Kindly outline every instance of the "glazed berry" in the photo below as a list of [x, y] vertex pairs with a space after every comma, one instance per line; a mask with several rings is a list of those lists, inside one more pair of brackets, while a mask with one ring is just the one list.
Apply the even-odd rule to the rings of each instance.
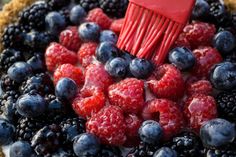
[[83, 8], [87, 11], [91, 10], [97, 7], [98, 7], [99, 4], [97, 0], [80, 0], [79, 3]]
[[78, 28], [73, 26], [69, 27], [61, 32], [60, 35], [59, 40], [60, 44], [67, 48], [67, 49], [72, 51], [77, 52], [81, 45], [81, 41], [78, 34]]
[[10, 148], [10, 154], [9, 152], [10, 157], [24, 157], [29, 156], [29, 157], [33, 155], [33, 150], [28, 142], [22, 141], [17, 141], [11, 145]]
[[45, 60], [47, 67], [47, 68], [49, 71], [53, 71], [60, 65], [68, 63], [72, 64], [72, 65], [77, 63], [77, 57], [75, 53], [71, 51], [70, 51], [63, 46], [57, 43], [54, 43], [54, 42], [50, 44], [45, 53]]
[[118, 39], [117, 35], [112, 31], [110, 30], [105, 30], [101, 32], [100, 35], [99, 41], [102, 42], [106, 42], [104, 41], [109, 42], [116, 43]]
[[142, 79], [144, 79], [151, 75], [151, 74], [153, 70], [153, 66], [148, 60], [136, 58], [132, 60], [129, 65], [129, 69], [132, 75], [137, 78]]
[[[130, 139], [135, 138], [139, 137], [138, 136], [138, 131], [141, 126], [142, 121], [141, 118], [140, 119], [137, 115], [133, 114], [128, 114], [125, 116], [126, 126], [126, 133], [127, 139], [132, 138]], [[133, 142], [132, 140], [131, 142]]]
[[123, 113], [123, 112], [119, 107], [110, 105], [105, 107], [96, 114], [95, 114], [90, 118], [86, 124], [86, 131], [90, 133], [94, 134], [100, 139], [101, 143], [106, 144], [118, 146], [123, 145], [126, 139], [125, 130], [125, 119]]
[[8, 70], [7, 73], [12, 80], [18, 82], [16, 83], [21, 83], [23, 81], [29, 76], [32, 74], [32, 69], [30, 65], [28, 63], [24, 62], [18, 62], [14, 63]]
[[170, 63], [174, 64], [175, 66], [181, 70], [187, 70], [193, 67], [195, 63], [195, 58], [192, 52], [192, 51], [187, 48], [183, 47], [177, 47], [170, 51], [169, 56], [168, 58]]
[[212, 96], [208, 96], [199, 94], [196, 94], [188, 98], [187, 99], [184, 106], [184, 113], [188, 123], [189, 127], [195, 131], [197, 133], [199, 133], [199, 130], [202, 125], [206, 122], [217, 117], [217, 108], [215, 100]]
[[234, 124], [231, 123], [226, 120], [217, 118], [219, 119], [214, 119], [207, 122], [201, 127], [200, 134], [201, 139], [205, 147], [219, 147], [228, 144], [234, 140], [236, 133]]
[[218, 2], [216, 1], [215, 3], [215, 1], [211, 3], [210, 6], [210, 14], [213, 19], [213, 21], [217, 24], [222, 24], [222, 22], [224, 22], [226, 12], [226, 8], [225, 7], [222, 3], [218, 1]]
[[110, 86], [109, 85], [108, 92], [109, 102], [113, 105], [119, 106], [124, 112], [129, 113], [138, 113], [143, 108], [144, 104], [144, 82], [135, 78], [127, 78], [117, 83]]
[[100, 43], [96, 51], [96, 56], [97, 60], [103, 63], [105, 63], [109, 60], [118, 56], [119, 51], [115, 44], [111, 42], [104, 42]]
[[56, 85], [55, 90], [55, 94], [60, 100], [65, 101], [72, 101], [75, 97], [77, 93], [77, 86], [76, 82], [69, 78], [63, 78], [59, 80]]
[[195, 6], [192, 12], [192, 19], [197, 20], [205, 19], [205, 16], [209, 15], [210, 7], [210, 5], [204, 0], [197, 0], [195, 4]]
[[118, 36], [122, 28], [124, 22], [124, 18], [120, 18], [122, 19], [117, 19], [113, 20], [111, 24], [109, 29], [114, 32], [115, 32]]
[[74, 25], [78, 25], [83, 22], [85, 17], [86, 17], [87, 14], [83, 7], [79, 6], [81, 5], [77, 5], [73, 7], [70, 12], [70, 20]]
[[56, 85], [58, 81], [62, 78], [69, 78], [75, 81], [78, 86], [83, 84], [84, 80], [84, 76], [81, 68], [74, 66], [70, 64], [63, 64], [59, 66], [55, 71], [53, 76], [54, 82], [55, 86]]
[[222, 31], [218, 33], [217, 33], [214, 38], [213, 41], [213, 45], [219, 52], [223, 54], [227, 54], [231, 52], [236, 46], [236, 39], [232, 33], [228, 31]]
[[201, 47], [199, 48], [194, 50], [193, 53], [196, 59], [195, 65], [194, 66], [191, 71], [191, 73], [195, 76], [199, 77], [200, 78], [209, 78], [210, 73], [212, 66], [221, 62], [222, 60], [222, 58], [220, 54], [216, 49], [209, 47]]
[[102, 64], [91, 64], [86, 68], [85, 75], [85, 81], [84, 85], [82, 89], [82, 92], [90, 91], [94, 91], [94, 90], [98, 89], [104, 92], [107, 92], [107, 88], [113, 83], [113, 79], [112, 78], [107, 72]]
[[34, 73], [38, 73], [46, 71], [46, 66], [43, 56], [39, 55], [36, 55], [32, 56], [29, 60], [28, 58], [27, 63], [31, 66]]
[[178, 133], [183, 126], [183, 115], [176, 103], [166, 99], [154, 99], [152, 100], [147, 102], [142, 112], [142, 115], [145, 120], [153, 119], [154, 120], [158, 122], [161, 126], [163, 130], [163, 139], [167, 140], [169, 139], [176, 134], [178, 134]]
[[86, 18], [86, 21], [93, 22], [97, 24], [102, 28], [100, 29], [109, 29], [110, 26], [112, 21], [107, 15], [107, 14], [104, 13], [102, 9], [98, 8], [96, 8], [90, 11], [89, 12]]
[[155, 121], [151, 120], [146, 120], [148, 121], [144, 121], [139, 129], [139, 135], [141, 140], [146, 143], [155, 145], [155, 144], [159, 143], [161, 138], [162, 138], [163, 130], [159, 123]]
[[0, 121], [0, 144], [2, 145], [6, 145], [12, 142], [15, 130], [14, 126], [11, 124], [6, 120], [1, 118]]
[[135, 56], [134, 56], [127, 52], [124, 52], [120, 54], [120, 57], [124, 59], [125, 59], [128, 64], [134, 59], [135, 59]]
[[122, 78], [126, 76], [128, 67], [127, 63], [123, 58], [117, 57], [115, 58], [114, 58], [107, 62], [105, 66], [106, 71], [113, 77], [116, 78]]
[[191, 49], [191, 47], [190, 43], [186, 37], [186, 34], [184, 32], [180, 33], [180, 34], [176, 41], [175, 42], [174, 47], [185, 47], [189, 49]]
[[173, 150], [167, 147], [163, 147], [159, 149], [158, 149], [153, 156], [154, 157], [177, 157], [177, 153]]
[[173, 65], [169, 64], [165, 64], [155, 68], [157, 69], [153, 70], [153, 74], [149, 77], [147, 82], [148, 86], [152, 93], [153, 93], [159, 97], [162, 98], [166, 98], [174, 100], [178, 99], [182, 97], [184, 93], [184, 82], [183, 77], [180, 71]]
[[61, 31], [66, 27], [66, 23], [65, 19], [60, 13], [56, 12], [50, 12], [50, 14], [49, 12], [45, 18], [46, 26], [46, 27], [48, 31], [54, 34], [57, 34], [61, 32], [59, 31]]
[[210, 80], [213, 85], [216, 89], [223, 90], [229, 90], [234, 88], [235, 86], [236, 88], [236, 82], [235, 78], [236, 74], [236, 65], [234, 63], [228, 62], [223, 62], [214, 66], [210, 76]]
[[76, 155], [79, 156], [96, 156], [98, 153], [100, 149], [100, 143], [96, 136], [92, 135], [94, 134], [86, 133], [82, 133], [84, 134], [81, 134], [75, 137], [74, 140], [73, 145], [73, 149]]
[[189, 83], [186, 87], [187, 96], [188, 95], [200, 94], [207, 95], [212, 95], [213, 91], [213, 88], [211, 84], [208, 80], [201, 80], [191, 83]]
[[44, 98], [38, 94], [32, 92], [32, 93], [25, 94], [23, 95], [17, 100], [16, 105], [17, 110], [19, 113], [21, 115], [25, 117], [32, 118], [32, 117], [36, 117], [41, 115], [46, 111], [47, 107], [46, 102]]
[[93, 41], [98, 41], [100, 34], [100, 26], [93, 22], [87, 22], [85, 23], [84, 23], [80, 25], [78, 30], [80, 39], [86, 42]]

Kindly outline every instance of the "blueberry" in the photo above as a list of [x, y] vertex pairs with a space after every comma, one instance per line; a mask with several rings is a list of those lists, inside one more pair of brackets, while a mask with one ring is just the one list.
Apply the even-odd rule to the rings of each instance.
[[105, 41], [109, 42], [116, 43], [118, 39], [117, 35], [112, 31], [110, 30], [105, 30], [101, 32], [100, 35], [99, 41], [101, 42], [105, 42]]
[[98, 153], [100, 149], [100, 144], [97, 138], [97, 137], [92, 134], [88, 133], [84, 133], [79, 135], [74, 138], [73, 147], [74, 153], [79, 157], [92, 156], [96, 156]]
[[78, 30], [80, 38], [84, 41], [86, 42], [91, 41], [98, 41], [100, 34], [100, 29], [99, 25], [95, 24], [97, 23], [90, 22], [86, 22], [88, 23], [84, 23], [79, 26], [79, 30]]
[[76, 96], [77, 92], [77, 85], [74, 80], [67, 78], [64, 78], [60, 79], [56, 85], [55, 90], [55, 94], [60, 100], [65, 101], [72, 101], [75, 96]]
[[18, 99], [16, 103], [16, 108], [19, 114], [25, 117], [30, 117], [28, 118], [36, 117], [41, 115], [46, 111], [47, 107], [46, 102], [44, 98], [38, 94], [34, 92], [30, 92], [30, 93], [25, 94], [18, 98]]
[[236, 87], [236, 64], [229, 62], [222, 62], [224, 63], [220, 63], [214, 66], [212, 72], [211, 70], [210, 80], [213, 85], [216, 89], [223, 90], [228, 90], [232, 89]]
[[223, 54], [227, 54], [231, 52], [236, 46], [236, 40], [234, 36], [231, 32], [227, 31], [222, 31], [218, 33], [217, 33], [214, 38], [213, 41], [213, 45], [219, 52]]
[[210, 5], [204, 0], [197, 0], [195, 4], [194, 8], [192, 12], [192, 19], [197, 20], [201, 19], [205, 19], [206, 16], [209, 15], [210, 9]]
[[127, 52], [122, 52], [121, 55], [121, 57], [127, 61], [127, 63], [129, 63], [136, 57]]
[[162, 136], [163, 132], [163, 130], [158, 122], [151, 120], [146, 120], [148, 121], [144, 121], [139, 129], [139, 136], [142, 141], [148, 144], [155, 144], [159, 143], [160, 140]]
[[140, 79], [144, 79], [148, 77], [151, 73], [153, 70], [153, 66], [148, 60], [144, 59], [134, 58], [136, 59], [133, 59], [129, 65], [129, 67], [131, 74], [135, 77]]
[[187, 70], [193, 67], [195, 63], [195, 58], [192, 52], [188, 48], [182, 47], [177, 47], [170, 51], [168, 58], [170, 63], [174, 64], [175, 66], [181, 70]]
[[33, 155], [33, 151], [29, 143], [25, 141], [18, 141], [14, 143], [10, 146], [10, 157], [31, 157]]
[[177, 157], [177, 155], [176, 151], [173, 150], [167, 147], [163, 147], [159, 149], [158, 149], [153, 156], [154, 157]]
[[24, 62], [17, 62], [15, 63], [9, 68], [7, 72], [10, 78], [15, 81], [15, 82], [20, 83], [25, 80], [28, 76], [32, 74], [32, 69], [30, 65], [28, 63]]
[[53, 34], [59, 34], [64, 28], [65, 30], [66, 24], [66, 22], [64, 16], [63, 16], [58, 12], [51, 12], [49, 13], [48, 13], [45, 19], [46, 23], [46, 26], [47, 30]]
[[34, 56], [30, 58], [27, 62], [32, 68], [33, 72], [37, 72], [36, 73], [40, 72], [44, 72], [46, 70], [46, 66], [42, 56], [38, 55], [34, 55]]
[[97, 60], [103, 63], [105, 63], [109, 60], [118, 56], [119, 51], [115, 44], [110, 42], [104, 42], [100, 43], [96, 50], [96, 56]]
[[6, 145], [10, 143], [11, 141], [12, 143], [13, 137], [15, 130], [14, 126], [8, 122], [8, 121], [4, 119], [0, 119], [0, 145]]
[[87, 14], [83, 7], [79, 6], [81, 5], [77, 5], [73, 7], [70, 12], [70, 20], [73, 24], [78, 25], [83, 22], [83, 21]]
[[128, 66], [127, 62], [122, 58], [118, 57], [117, 57], [113, 59], [112, 59], [106, 63], [105, 68], [108, 73], [112, 76], [114, 77], [121, 78], [125, 77], [125, 76], [127, 72]]
[[235, 125], [226, 120], [218, 118], [209, 121], [203, 124], [200, 130], [200, 136], [204, 145], [211, 148], [214, 147], [219, 147], [228, 144], [234, 140], [236, 136]]

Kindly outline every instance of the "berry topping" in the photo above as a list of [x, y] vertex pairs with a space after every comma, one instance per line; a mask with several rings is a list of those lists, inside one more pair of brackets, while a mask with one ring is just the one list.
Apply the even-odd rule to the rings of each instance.
[[167, 147], [163, 147], [161, 148], [155, 152], [156, 153], [152, 156], [155, 157], [177, 157], [177, 153], [173, 150]]
[[66, 24], [66, 22], [64, 16], [63, 17], [60, 13], [56, 12], [51, 12], [48, 14], [47, 15], [45, 19], [46, 25], [47, 30], [56, 35], [60, 33], [64, 28], [65, 30]]
[[206, 80], [200, 80], [195, 82], [194, 82], [187, 85], [186, 90], [187, 94], [190, 95], [199, 94], [208, 95], [212, 95], [213, 91], [213, 88], [210, 82]]
[[144, 82], [140, 80], [133, 78], [127, 78], [123, 80], [115, 84], [114, 84], [109, 87], [108, 92], [109, 102], [113, 105], [119, 106], [124, 112], [131, 113], [137, 113], [142, 110], [144, 103]]
[[1, 118], [0, 121], [0, 144], [2, 145], [6, 145], [12, 142], [15, 130], [14, 126], [11, 124], [6, 120]]
[[113, 58], [118, 56], [119, 51], [115, 44], [111, 42], [103, 42], [101, 43], [100, 43], [96, 51], [96, 56], [97, 60], [103, 63], [105, 63], [109, 60]]
[[109, 30], [105, 30], [101, 32], [100, 35], [99, 41], [102, 42], [111, 42], [115, 44], [117, 42], [118, 38], [117, 36], [113, 31]]
[[83, 7], [79, 6], [81, 5], [77, 5], [73, 7], [70, 12], [70, 20], [73, 24], [78, 25], [84, 21], [87, 14]]
[[92, 41], [96, 41], [94, 42], [98, 41], [100, 34], [100, 26], [93, 22], [86, 22], [88, 23], [84, 23], [80, 25], [78, 30], [80, 39], [81, 39], [86, 42]]
[[126, 61], [125, 60], [125, 59], [118, 57], [111, 59], [110, 61], [106, 62], [105, 67], [106, 71], [113, 77], [118, 78], [122, 78], [126, 76], [128, 68], [128, 65]]
[[33, 154], [33, 150], [28, 142], [22, 141], [18, 141], [14, 143], [10, 146], [10, 154], [9, 152], [10, 157], [20, 157], [33, 156], [34, 152]]
[[161, 126], [163, 129], [163, 137], [166, 141], [167, 140], [176, 134], [181, 131], [181, 129], [183, 126], [183, 117], [182, 113], [177, 105], [173, 102], [166, 99], [153, 99], [155, 100], [148, 101], [146, 105], [143, 110], [142, 114], [144, 119], [146, 120], [151, 119], [158, 121]]
[[136, 58], [134, 59], [133, 59], [129, 65], [129, 67], [131, 74], [135, 77], [140, 79], [144, 79], [150, 76], [153, 70], [153, 65], [148, 60]]
[[184, 81], [181, 72], [174, 66], [169, 64], [165, 64], [156, 68], [153, 73], [148, 80], [147, 84], [151, 91], [156, 95], [161, 98], [168, 98], [176, 100], [182, 97], [184, 93]]
[[119, 145], [117, 146], [124, 144], [125, 140], [126, 140], [125, 129], [126, 128], [125, 123], [125, 118], [124, 118], [122, 110], [119, 107], [115, 106], [106, 106], [96, 114], [93, 115], [86, 124], [86, 131], [94, 134], [98, 137], [99, 137], [102, 143], [106, 144], [115, 145]]

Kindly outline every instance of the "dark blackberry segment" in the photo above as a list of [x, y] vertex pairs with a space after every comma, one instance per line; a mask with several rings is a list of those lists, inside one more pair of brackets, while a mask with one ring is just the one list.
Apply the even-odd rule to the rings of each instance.
[[45, 126], [36, 133], [33, 138], [31, 142], [31, 145], [34, 149], [37, 154], [37, 155], [41, 155], [45, 157], [49, 157], [53, 156], [51, 154], [55, 152], [58, 148], [59, 150], [63, 137], [62, 139], [62, 134], [60, 126], [55, 124], [51, 124], [53, 125], [49, 125]]
[[10, 79], [9, 75], [5, 74], [6, 75], [2, 75], [1, 80], [1, 88], [3, 91], [14, 90], [18, 89], [19, 85], [19, 84], [11, 79]]
[[45, 73], [40, 73], [28, 78], [27, 80], [23, 82], [19, 89], [21, 93], [21, 94], [25, 94], [30, 92], [32, 91], [36, 91], [34, 92], [41, 94], [39, 95], [44, 95], [49, 94], [53, 92], [53, 83], [49, 75]]
[[66, 6], [70, 3], [70, 0], [46, 0], [46, 3], [50, 6], [52, 10], [58, 10]]
[[125, 15], [125, 11], [126, 11], [128, 5], [128, 1], [126, 0], [99, 0], [99, 4], [101, 8], [102, 8], [104, 12], [110, 16], [115, 17], [123, 17]]
[[80, 0], [80, 4], [88, 13], [88, 11], [98, 7], [99, 5], [98, 0]]
[[42, 128], [42, 127], [46, 125], [46, 122], [45, 121], [41, 119], [39, 120], [40, 119], [35, 119], [22, 117], [18, 122], [16, 126], [16, 133], [15, 137], [17, 140], [21, 140], [30, 142], [37, 131]]
[[19, 51], [17, 51], [13, 49], [5, 49], [5, 51], [4, 49], [0, 55], [0, 68], [1, 72], [6, 72], [10, 66], [14, 64], [15, 62], [20, 61], [24, 61], [24, 59], [23, 54]]
[[25, 33], [23, 33], [19, 25], [15, 24], [10, 24], [12, 25], [7, 26], [4, 30], [2, 37], [2, 42], [4, 47], [7, 48], [22, 48], [22, 41], [24, 41], [25, 35]]
[[224, 118], [230, 121], [236, 122], [236, 90], [232, 90], [234, 91], [223, 92], [219, 93], [216, 98], [217, 103], [218, 107], [219, 116], [222, 118]]
[[230, 24], [228, 23], [231, 22], [231, 16], [224, 5], [222, 3], [218, 2], [214, 2], [210, 4], [210, 16], [213, 17], [214, 23], [217, 25], [221, 25], [222, 27], [222, 25], [226, 26]]
[[29, 25], [28, 26], [32, 29], [34, 29], [43, 30], [45, 27], [45, 17], [50, 10], [50, 9], [49, 5], [44, 2], [40, 1], [42, 2], [37, 2], [28, 7], [21, 12], [19, 16], [19, 23], [25, 26]]
[[201, 156], [201, 155], [203, 148], [200, 138], [198, 136], [191, 132], [184, 132], [173, 138], [171, 142], [166, 145], [168, 146], [177, 152], [178, 156], [179, 157], [197, 157]]
[[98, 155], [98, 157], [122, 157], [120, 149], [117, 147], [107, 146], [103, 145], [105, 146], [102, 146], [100, 151]]
[[157, 146], [151, 146], [146, 144], [142, 142], [139, 144], [140, 145], [134, 148], [128, 153], [127, 157], [153, 157], [154, 154], [159, 147]]

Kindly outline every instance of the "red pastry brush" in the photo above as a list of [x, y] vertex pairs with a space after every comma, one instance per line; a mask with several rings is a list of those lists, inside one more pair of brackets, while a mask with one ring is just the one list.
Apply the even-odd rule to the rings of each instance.
[[125, 50], [129, 52], [133, 55], [139, 58], [151, 59], [154, 63], [158, 65], [164, 62], [166, 56], [169, 50], [186, 24], [190, 16], [196, 0], [130, 0], [130, 2], [126, 13], [125, 20], [124, 24], [121, 31], [117, 45], [120, 49]]

